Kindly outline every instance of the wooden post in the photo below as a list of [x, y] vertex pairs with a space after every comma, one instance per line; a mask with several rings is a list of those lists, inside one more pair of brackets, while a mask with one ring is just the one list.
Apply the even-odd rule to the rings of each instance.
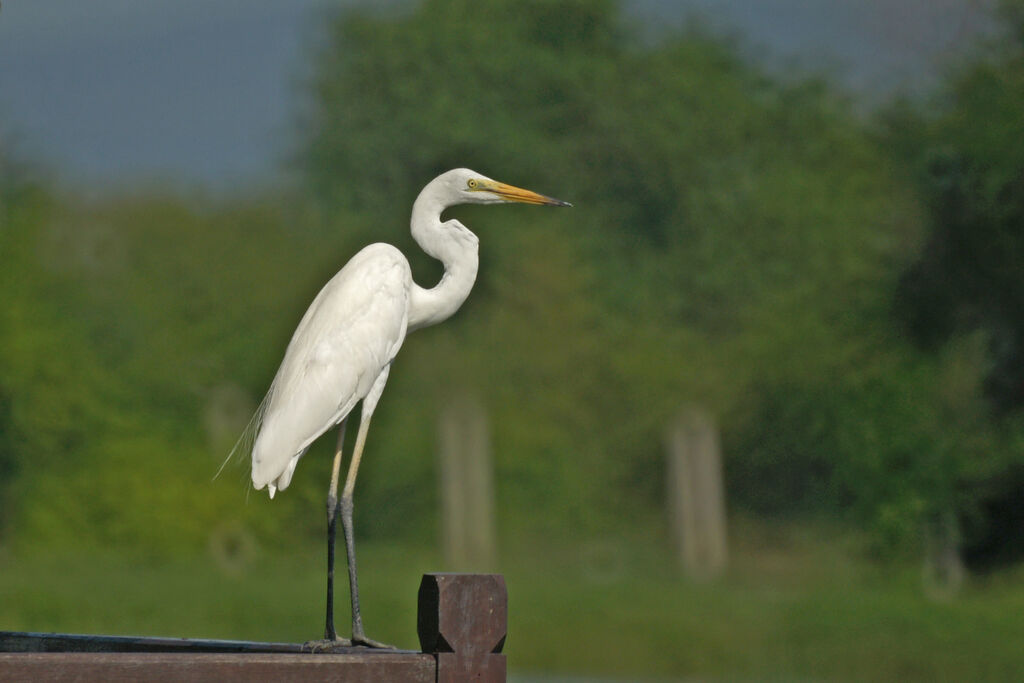
[[[418, 634], [423, 652], [437, 652], [437, 683], [457, 683], [465, 681], [478, 681], [482, 683], [499, 683], [506, 680], [506, 657], [501, 653], [507, 633], [507, 594], [504, 579], [501, 575], [451, 574], [439, 573], [424, 575], [419, 591], [419, 605]], [[474, 605], [479, 618], [470, 627], [462, 617], [467, 605]]]
[[439, 454], [442, 514], [442, 540], [446, 565], [450, 568], [461, 570], [484, 570], [494, 567], [496, 552], [495, 513], [493, 471], [489, 432], [486, 413], [479, 400], [463, 394], [445, 406], [440, 416], [439, 431]]
[[358, 647], [311, 654], [300, 644], [238, 641], [7, 632], [0, 631], [0, 683], [19, 681], [208, 681], [219, 683], [262, 681], [304, 681], [443, 683], [472, 680], [482, 683], [505, 682], [505, 656], [501, 653], [507, 629], [507, 592], [501, 575], [445, 574], [424, 574], [419, 591], [417, 628], [423, 651], [372, 650]]
[[691, 407], [683, 410], [669, 430], [668, 439], [667, 473], [669, 521], [681, 565], [692, 578], [709, 579], [719, 575], [727, 566], [727, 537], [725, 499], [720, 445], [715, 422], [709, 414], [697, 408]]
[[942, 514], [934, 515], [925, 522], [925, 558], [923, 570], [923, 582], [926, 595], [934, 600], [947, 600], [957, 596], [962, 586], [967, 572], [960, 554], [960, 532], [958, 519], [954, 511], [948, 510]]

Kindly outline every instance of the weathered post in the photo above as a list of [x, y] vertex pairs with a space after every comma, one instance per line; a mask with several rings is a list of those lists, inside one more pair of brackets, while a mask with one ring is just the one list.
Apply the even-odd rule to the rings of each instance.
[[486, 413], [479, 400], [469, 395], [463, 395], [445, 406], [440, 416], [439, 431], [439, 451], [442, 509], [442, 538], [445, 560], [448, 567], [461, 570], [479, 570], [493, 567], [496, 555], [494, 487], [490, 437]]
[[[418, 633], [422, 651], [426, 653], [437, 653], [437, 683], [454, 683], [466, 681], [478, 681], [482, 683], [500, 683], [506, 680], [506, 657], [501, 653], [507, 633], [507, 593], [503, 575], [436, 573], [424, 575], [419, 590]], [[477, 618], [470, 623], [463, 617], [468, 609], [472, 609]]]
[[727, 539], [725, 497], [719, 437], [714, 419], [706, 412], [698, 408], [688, 407], [682, 411], [669, 429], [668, 438], [667, 474], [669, 519], [680, 562], [687, 573], [693, 578], [708, 579], [717, 576], [725, 569], [727, 562]]
[[923, 570], [923, 582], [926, 595], [935, 600], [945, 600], [953, 598], [960, 590], [965, 579], [966, 571], [960, 553], [960, 532], [958, 519], [954, 511], [948, 510], [940, 514], [934, 515], [925, 521], [925, 558]]

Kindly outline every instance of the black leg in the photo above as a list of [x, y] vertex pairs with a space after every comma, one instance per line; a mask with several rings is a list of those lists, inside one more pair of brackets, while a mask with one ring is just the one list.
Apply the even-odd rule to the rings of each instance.
[[352, 645], [348, 639], [338, 638], [334, 623], [334, 582], [335, 548], [337, 519], [339, 511], [337, 493], [346, 420], [340, 425], [337, 450], [334, 458], [331, 481], [326, 503], [327, 521], [327, 585], [326, 608], [324, 640], [307, 642], [305, 646], [310, 650], [316, 652], [330, 650], [335, 647]]
[[386, 368], [375, 382], [374, 388], [364, 401], [363, 410], [355, 445], [340, 503], [342, 522], [346, 546], [349, 573], [353, 631], [352, 641], [353, 645], [364, 645], [368, 647], [394, 649], [395, 647], [365, 638], [360, 611], [352, 516], [353, 508], [353, 491], [373, 409], [382, 390], [388, 374]]
[[330, 641], [336, 640], [337, 636], [334, 623], [334, 576], [336, 528], [339, 508], [337, 498], [333, 495], [329, 495], [326, 504], [328, 524], [327, 531], [327, 582], [326, 617], [324, 639]]
[[350, 589], [352, 622], [353, 626], [353, 641], [359, 641], [365, 637], [362, 624], [359, 601], [357, 571], [354, 547], [353, 521], [352, 517], [353, 509], [352, 499], [343, 495], [340, 505], [344, 537], [346, 547]]
[[352, 622], [352, 644], [365, 646], [374, 648], [395, 649], [394, 646], [389, 645], [370, 639], [365, 636], [361, 615], [358, 588], [358, 581], [354, 545], [353, 522], [353, 509], [352, 498], [343, 494], [340, 505], [343, 530], [346, 546], [350, 586]]

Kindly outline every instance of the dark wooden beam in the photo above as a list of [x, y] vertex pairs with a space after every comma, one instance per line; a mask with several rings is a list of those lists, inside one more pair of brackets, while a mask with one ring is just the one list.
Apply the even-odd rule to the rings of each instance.
[[346, 683], [374, 683], [385, 681], [416, 683], [435, 683], [436, 661], [432, 655], [412, 653], [308, 654], [218, 653], [110, 653], [84, 652], [36, 653], [0, 654], [0, 682], [111, 681], [207, 681], [219, 683], [273, 681], [334, 681]]
[[50, 652], [107, 653], [173, 653], [177, 652], [208, 653], [240, 653], [249, 652], [272, 653], [302, 653], [302, 644], [179, 638], [116, 636], [21, 632], [0, 632], [0, 652], [6, 653], [27, 652], [46, 653]]
[[498, 683], [506, 680], [506, 657], [501, 653], [507, 629], [507, 593], [502, 575], [455, 574], [425, 574], [420, 585], [417, 628], [423, 652], [339, 647], [328, 653], [305, 653], [301, 644], [242, 641], [14, 632], [0, 632], [0, 681], [217, 681], [330, 681], [349, 682], [392, 681], [416, 683], [450, 683], [473, 680], [482, 683]]

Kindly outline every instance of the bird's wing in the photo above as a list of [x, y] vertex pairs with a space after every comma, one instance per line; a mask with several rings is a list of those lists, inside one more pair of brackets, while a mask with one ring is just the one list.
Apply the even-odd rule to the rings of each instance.
[[295, 469], [292, 461], [302, 455], [311, 443], [328, 429], [341, 421], [366, 394], [375, 380], [396, 355], [406, 335], [411, 275], [408, 263], [399, 251], [390, 245], [376, 244], [362, 250], [323, 287], [301, 320], [288, 346], [282, 363], [268, 393], [261, 426], [252, 452], [252, 477], [257, 490]]

